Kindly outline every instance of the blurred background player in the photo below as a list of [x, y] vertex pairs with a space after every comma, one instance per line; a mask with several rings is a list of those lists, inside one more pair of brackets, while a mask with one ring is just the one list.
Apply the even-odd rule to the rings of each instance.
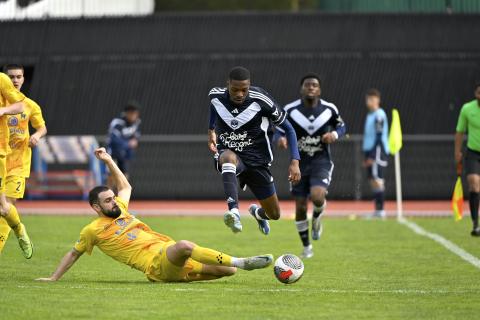
[[[9, 141], [8, 115], [23, 113], [25, 106], [24, 102], [25, 97], [21, 92], [16, 89], [8, 76], [4, 73], [0, 73], [0, 216], [4, 218], [8, 225], [14, 232], [19, 242], [20, 247], [25, 258], [30, 259], [33, 253], [33, 247], [25, 227], [21, 222], [16, 207], [12, 204], [8, 203], [6, 196], [7, 158], [10, 152]], [[5, 239], [0, 236], [0, 242], [3, 247]]]
[[[7, 157], [6, 197], [10, 204], [15, 205], [17, 199], [23, 198], [25, 190], [26, 180], [30, 175], [31, 157], [31, 148], [35, 147], [41, 138], [46, 135], [47, 131], [40, 107], [36, 102], [26, 97], [23, 101], [25, 105], [23, 113], [8, 116], [7, 121], [9, 129], [9, 144], [11, 151]], [[3, 71], [8, 75], [16, 89], [20, 91], [24, 82], [24, 70], [23, 66], [15, 64], [4, 65]], [[0, 244], [0, 253], [7, 240], [10, 230], [10, 228], [4, 218], [0, 218], [0, 238], [4, 239]], [[30, 122], [35, 131], [30, 137], [29, 124]]]
[[239, 179], [241, 187], [248, 186], [262, 206], [250, 205], [249, 212], [257, 221], [261, 232], [267, 236], [270, 230], [268, 219], [280, 219], [280, 209], [275, 187], [269, 168], [273, 159], [271, 143], [271, 123], [281, 128], [286, 132], [291, 152], [291, 162], [289, 168], [289, 180], [295, 183], [300, 180], [299, 159], [300, 159], [295, 132], [279, 105], [262, 88], [250, 86], [250, 71], [242, 67], [236, 67], [230, 70], [226, 88], [215, 87], [209, 92], [210, 106], [210, 120], [208, 134], [208, 142], [210, 150], [215, 153], [216, 165], [217, 170], [221, 172], [228, 209], [224, 216], [224, 222], [234, 233], [242, 231], [242, 226], [239, 213], [237, 175]]
[[[296, 226], [304, 247], [302, 257], [307, 258], [313, 257], [313, 248], [309, 238], [309, 225], [307, 217], [308, 203], [309, 196], [313, 204], [312, 225], [312, 240], [318, 240], [322, 233], [321, 215], [325, 211], [327, 190], [330, 184], [334, 167], [330, 152], [330, 145], [347, 133], [345, 125], [336, 106], [320, 98], [321, 92], [321, 81], [319, 76], [313, 73], [309, 73], [300, 80], [300, 90], [301, 98], [286, 105], [284, 109], [289, 120], [296, 132], [301, 159], [300, 168], [302, 175], [300, 182], [291, 186], [291, 192], [295, 200], [296, 209], [295, 214]], [[288, 145], [282, 128], [277, 128], [278, 142], [279, 147], [286, 149]]]
[[[135, 101], [129, 101], [120, 116], [113, 119], [109, 126], [107, 146], [108, 151], [126, 177], [129, 178], [129, 173], [130, 165], [135, 153], [135, 150], [138, 146], [138, 140], [140, 136], [140, 126], [141, 122], [140, 115], [140, 105]], [[112, 186], [111, 177], [109, 176], [107, 185]]]
[[462, 147], [464, 135], [467, 132], [467, 148], [465, 158], [465, 170], [467, 177], [469, 192], [469, 203], [473, 227], [471, 234], [473, 236], [480, 237], [479, 218], [478, 220], [479, 208], [480, 178], [480, 82], [475, 85], [475, 99], [463, 105], [457, 123], [455, 138], [455, 160], [457, 164], [461, 163], [463, 159]]
[[40, 281], [58, 281], [84, 253], [91, 254], [95, 245], [104, 253], [114, 259], [144, 273], [150, 281], [160, 281], [167, 282], [211, 280], [235, 274], [237, 268], [248, 270], [264, 268], [271, 264], [274, 258], [270, 254], [245, 258], [237, 258], [212, 249], [201, 247], [189, 241], [184, 240], [176, 242], [168, 236], [160, 234], [154, 231], [147, 225], [128, 212], [128, 206], [131, 194], [132, 188], [125, 176], [103, 147], [95, 151], [96, 157], [105, 163], [111, 173], [113, 182], [118, 191], [118, 197], [107, 186], [98, 186], [92, 189], [89, 194], [89, 203], [93, 210], [98, 214], [98, 218], [93, 221], [82, 229], [79, 239], [75, 244], [72, 250], [66, 254], [53, 274], [49, 277], [36, 279]]
[[381, 95], [379, 90], [372, 88], [367, 91], [365, 96], [368, 113], [365, 121], [363, 141], [363, 151], [365, 156], [364, 165], [367, 170], [367, 175], [371, 189], [374, 195], [375, 209], [371, 217], [380, 218], [386, 218], [384, 207], [385, 195], [384, 196], [385, 188], [384, 172], [387, 166], [387, 155], [389, 154], [388, 141], [388, 120], [385, 111], [380, 107]]

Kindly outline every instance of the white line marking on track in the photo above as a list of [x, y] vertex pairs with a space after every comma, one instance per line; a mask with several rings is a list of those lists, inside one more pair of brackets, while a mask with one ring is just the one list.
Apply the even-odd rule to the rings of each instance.
[[429, 232], [413, 222], [409, 221], [404, 218], [400, 218], [398, 221], [399, 223], [404, 225], [410, 229], [417, 234], [431, 239], [436, 242], [440, 244], [448, 250], [455, 254], [475, 267], [480, 269], [480, 259], [479, 259], [466, 251], [452, 242], [437, 234]]

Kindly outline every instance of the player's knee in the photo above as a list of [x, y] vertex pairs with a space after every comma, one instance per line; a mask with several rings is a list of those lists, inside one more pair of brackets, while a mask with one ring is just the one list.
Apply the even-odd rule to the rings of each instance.
[[267, 213], [268, 217], [272, 220], [279, 220], [280, 218], [280, 209], [278, 208], [274, 208], [276, 209], [272, 209], [268, 212]]
[[13, 205], [15, 205], [17, 200], [17, 199], [9, 197], [7, 197], [7, 202], [8, 202]]
[[181, 240], [176, 243], [175, 246], [179, 253], [180, 253], [186, 256], [190, 256], [195, 246], [195, 244], [189, 241], [185, 240]]
[[311, 200], [313, 204], [317, 207], [321, 207], [324, 204], [326, 196], [326, 192], [322, 190], [323, 191], [319, 191], [311, 195]]
[[220, 155], [219, 160], [220, 164], [228, 163], [237, 164], [237, 157], [235, 153], [229, 150], [225, 151]]

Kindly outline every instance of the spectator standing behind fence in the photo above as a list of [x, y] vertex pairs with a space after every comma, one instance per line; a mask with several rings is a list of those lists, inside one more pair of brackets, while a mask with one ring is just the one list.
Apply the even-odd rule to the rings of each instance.
[[478, 218], [479, 210], [480, 176], [480, 81], [475, 86], [475, 99], [463, 105], [457, 123], [455, 139], [455, 159], [458, 165], [463, 159], [462, 147], [464, 135], [467, 132], [467, 149], [465, 153], [465, 170], [467, 177], [469, 192], [469, 202], [473, 227], [471, 235], [478, 237], [480, 236], [479, 217]]
[[364, 165], [367, 170], [367, 174], [370, 186], [374, 194], [375, 210], [372, 217], [377, 218], [385, 218], [384, 203], [385, 198], [384, 194], [385, 190], [385, 184], [384, 175], [387, 165], [387, 155], [389, 154], [388, 143], [388, 121], [386, 113], [380, 106], [381, 95], [378, 90], [372, 88], [367, 91], [365, 96], [368, 113], [365, 122], [363, 142], [363, 151], [365, 156]]
[[[140, 107], [138, 103], [134, 101], [130, 101], [126, 106], [120, 116], [113, 119], [110, 124], [108, 134], [107, 148], [112, 157], [124, 175], [128, 178], [129, 176], [130, 163], [134, 157], [135, 151], [138, 145], [138, 140], [140, 136], [140, 126], [141, 122], [140, 115]], [[109, 176], [108, 185], [111, 186], [111, 180]]]

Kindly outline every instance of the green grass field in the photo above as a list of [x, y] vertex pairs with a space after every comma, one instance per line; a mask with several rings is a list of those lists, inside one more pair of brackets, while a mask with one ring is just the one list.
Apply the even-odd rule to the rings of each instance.
[[[275, 279], [271, 268], [252, 272], [240, 271], [233, 277], [207, 282], [171, 284], [151, 283], [140, 273], [105, 256], [96, 248], [92, 256], [84, 255], [61, 281], [54, 283], [38, 283], [32, 279], [50, 275], [63, 255], [72, 247], [82, 226], [92, 217], [46, 217], [30, 216], [24, 218], [36, 247], [34, 257], [28, 261], [22, 257], [12, 233], [0, 260], [0, 319], [264, 319], [474, 319], [480, 315], [480, 271], [430, 239], [416, 235], [409, 229], [393, 220], [379, 221], [336, 219], [325, 219], [324, 234], [320, 242], [315, 243], [315, 257], [305, 262], [305, 274], [297, 284], [283, 285]], [[300, 244], [293, 222], [285, 220], [272, 223], [272, 234], [267, 237], [260, 235], [253, 219], [244, 219], [244, 233], [235, 236], [225, 228], [221, 218], [145, 218], [152, 228], [173, 237], [177, 240], [186, 239], [239, 256], [271, 252], [276, 256], [288, 252], [299, 254]], [[469, 236], [469, 218], [457, 224], [450, 219], [413, 219], [417, 224], [450, 240], [475, 256], [480, 258], [480, 240]]]

